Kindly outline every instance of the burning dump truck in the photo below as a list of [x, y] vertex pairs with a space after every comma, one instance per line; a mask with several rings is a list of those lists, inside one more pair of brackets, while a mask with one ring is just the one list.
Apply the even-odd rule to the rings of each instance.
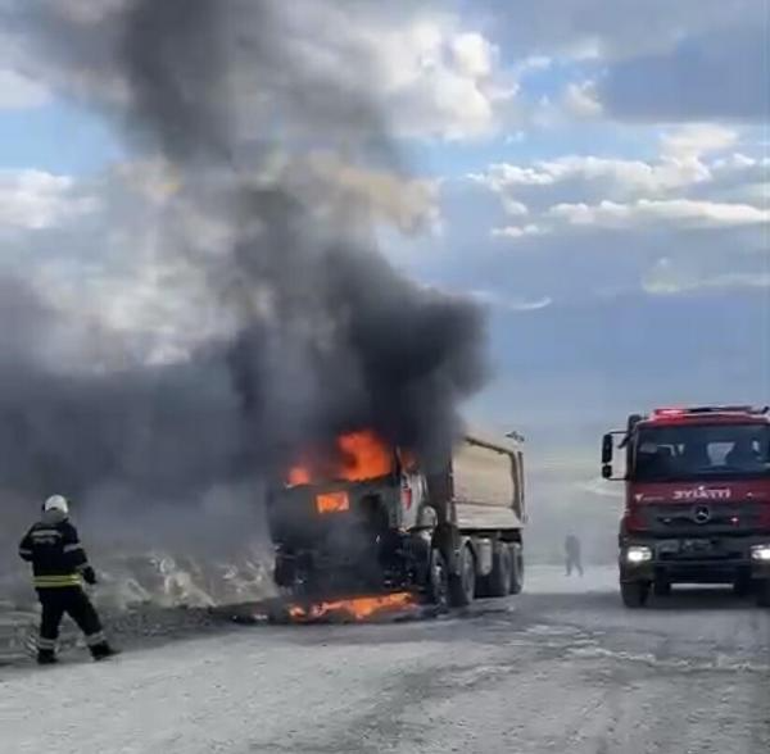
[[515, 433], [499, 441], [468, 434], [427, 467], [412, 452], [390, 446], [370, 430], [338, 436], [335, 451], [324, 456], [312, 452], [289, 470], [283, 483], [274, 485], [268, 495], [268, 519], [275, 550], [274, 582], [295, 602], [289, 613], [296, 618], [318, 617], [326, 611], [346, 610], [361, 619], [386, 608], [427, 601], [440, 608], [469, 605], [475, 597], [500, 597], [520, 592], [523, 584], [523, 530], [525, 515], [522, 439]]

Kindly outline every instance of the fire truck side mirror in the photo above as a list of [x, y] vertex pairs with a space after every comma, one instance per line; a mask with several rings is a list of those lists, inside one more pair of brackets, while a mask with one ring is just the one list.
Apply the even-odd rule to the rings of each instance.
[[611, 480], [613, 477], [613, 468], [611, 464], [603, 464], [602, 469], [602, 477], [607, 480]]
[[602, 451], [601, 460], [604, 467], [610, 466], [610, 477], [611, 475], [611, 465], [613, 458], [614, 440], [613, 435], [608, 433], [604, 435], [602, 442]]

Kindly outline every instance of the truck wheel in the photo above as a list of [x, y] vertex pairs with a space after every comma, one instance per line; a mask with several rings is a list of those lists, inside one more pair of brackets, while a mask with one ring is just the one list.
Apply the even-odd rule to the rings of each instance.
[[465, 607], [471, 604], [475, 596], [476, 582], [476, 572], [475, 559], [473, 554], [469, 547], [465, 544], [459, 556], [460, 561], [459, 574], [455, 575], [451, 574], [449, 580], [449, 593], [451, 605], [455, 607]]
[[670, 596], [672, 591], [672, 587], [671, 582], [664, 578], [660, 578], [655, 580], [653, 588], [654, 593], [656, 597], [666, 597]]
[[643, 582], [637, 581], [635, 582], [622, 582], [620, 586], [623, 604], [628, 608], [641, 608], [646, 604], [649, 596], [650, 586], [649, 582]]
[[770, 607], [770, 580], [766, 579], [756, 581], [756, 602], [759, 607], [767, 608]]
[[511, 550], [506, 543], [501, 543], [497, 545], [493, 554], [493, 567], [491, 572], [486, 580], [485, 596], [496, 597], [505, 597], [511, 593], [512, 583], [512, 573], [513, 567]]
[[521, 545], [517, 543], [513, 543], [509, 547], [511, 554], [511, 562], [512, 566], [511, 573], [511, 581], [510, 594], [517, 595], [522, 592], [524, 585], [524, 569], [523, 550]]
[[293, 559], [289, 559], [279, 556], [275, 560], [273, 575], [273, 580], [277, 587], [282, 588], [288, 588], [294, 585], [296, 578], [296, 571]]
[[449, 587], [448, 570], [445, 559], [442, 554], [439, 548], [432, 548], [429, 575], [428, 594], [430, 601], [442, 611], [447, 610], [449, 603]]
[[750, 577], [744, 576], [740, 576], [733, 582], [733, 592], [736, 597], [743, 598], [748, 596], [751, 594], [753, 585]]

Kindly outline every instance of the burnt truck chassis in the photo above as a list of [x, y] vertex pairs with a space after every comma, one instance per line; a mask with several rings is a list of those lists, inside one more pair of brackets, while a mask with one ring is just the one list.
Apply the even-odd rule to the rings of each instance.
[[[475, 593], [486, 597], [520, 592], [523, 573], [520, 539], [508, 541], [512, 532], [479, 532], [489, 546], [487, 574], [477, 585], [473, 558], [468, 556], [473, 538], [460, 532], [455, 522], [454, 507], [446, 480], [440, 478], [428, 479], [428, 493], [411, 527], [405, 527], [402, 519], [401, 490], [398, 473], [374, 480], [302, 486], [274, 491], [268, 495], [268, 518], [275, 551], [274, 581], [288, 597], [308, 600], [346, 598], [362, 595], [409, 591], [441, 609], [469, 604]], [[345, 492], [349, 499], [349, 510], [319, 515], [315, 507], [317, 495]], [[498, 584], [501, 554], [509, 555], [519, 575], [509, 587]]]

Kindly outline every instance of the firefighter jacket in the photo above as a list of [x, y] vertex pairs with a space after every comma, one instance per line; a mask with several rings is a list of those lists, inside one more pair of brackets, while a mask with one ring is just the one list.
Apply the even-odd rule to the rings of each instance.
[[33, 568], [34, 586], [38, 589], [44, 589], [82, 586], [82, 574], [89, 580], [93, 573], [84, 550], [79, 540], [78, 532], [65, 516], [56, 511], [49, 511], [43, 514], [42, 520], [31, 527], [19, 545], [19, 554], [22, 559], [31, 563]]

